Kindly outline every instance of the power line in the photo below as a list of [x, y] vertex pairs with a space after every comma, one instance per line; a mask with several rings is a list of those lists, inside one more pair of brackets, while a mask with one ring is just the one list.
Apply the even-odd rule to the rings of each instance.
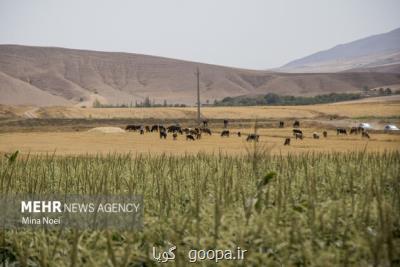
[[200, 75], [199, 68], [197, 67], [195, 75], [196, 75], [197, 79], [197, 121], [199, 127], [200, 125]]

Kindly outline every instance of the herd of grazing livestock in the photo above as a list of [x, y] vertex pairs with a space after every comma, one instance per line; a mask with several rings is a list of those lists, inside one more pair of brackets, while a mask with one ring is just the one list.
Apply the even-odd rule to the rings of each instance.
[[[141, 135], [145, 134], [147, 132], [158, 132], [160, 139], [167, 139], [168, 134], [172, 134], [173, 140], [177, 140], [179, 135], [185, 135], [185, 139], [188, 141], [193, 141], [201, 139], [203, 135], [212, 135], [211, 129], [208, 126], [208, 120], [203, 120], [203, 127], [187, 128], [182, 128], [179, 124], [173, 125], [166, 127], [160, 124], [156, 124], [152, 126], [134, 125], [127, 125], [125, 129], [127, 131], [139, 131]], [[304, 136], [303, 132], [300, 128], [300, 123], [297, 119], [293, 124], [293, 131], [292, 129], [293, 136], [296, 140], [298, 139], [303, 140]], [[224, 120], [223, 125], [224, 127], [220, 134], [221, 137], [228, 137], [232, 134], [237, 135], [239, 138], [242, 135], [240, 131], [236, 132], [230, 132], [228, 128], [228, 120]], [[360, 134], [364, 138], [370, 138], [369, 134], [364, 128], [360, 127], [352, 127], [349, 131], [350, 134]], [[255, 133], [247, 134], [246, 141], [253, 141], [258, 142], [260, 137], [261, 136]], [[348, 132], [346, 128], [336, 128], [337, 135], [347, 135]], [[291, 140], [290, 136], [284, 139], [284, 145], [290, 145]], [[313, 131], [312, 138], [315, 139], [319, 139], [320, 137], [319, 133]], [[279, 120], [278, 128], [284, 128], [284, 122]], [[321, 135], [325, 138], [329, 137], [327, 131], [323, 131]]]
[[[352, 127], [349, 132], [356, 135], [361, 133], [361, 137], [370, 139], [370, 136], [366, 129], [362, 127]], [[296, 120], [293, 124], [293, 136], [296, 138], [294, 139], [298, 139], [302, 140], [304, 136], [302, 131], [298, 128], [300, 127], [300, 122]], [[347, 129], [345, 128], [338, 128], [336, 129], [337, 135], [347, 135]], [[320, 137], [319, 133], [315, 132], [313, 132], [312, 137], [314, 139], [319, 139]], [[323, 137], [326, 138], [328, 137], [328, 133], [325, 129], [322, 133]], [[285, 145], [290, 145], [290, 138], [286, 138], [284, 144]], [[284, 122], [280, 120], [278, 128], [283, 128], [284, 126]]]
[[[203, 120], [203, 127], [187, 128], [182, 128], [179, 124], [173, 125], [166, 127], [160, 124], [156, 124], [152, 126], [136, 125], [127, 125], [125, 128], [126, 131], [132, 131], [136, 132], [139, 131], [141, 135], [146, 134], [144, 133], [158, 132], [161, 139], [167, 139], [168, 134], [172, 134], [173, 140], [177, 140], [179, 135], [185, 135], [185, 140], [192, 141], [201, 139], [203, 135], [212, 135], [212, 131], [208, 126], [208, 120]], [[220, 134], [221, 137], [228, 137], [233, 134], [241, 137], [242, 135], [240, 131], [236, 132], [232, 132], [227, 129], [228, 125], [228, 119], [223, 121], [224, 128]], [[259, 135], [255, 134], [249, 134], [246, 139], [248, 141], [259, 141]]]

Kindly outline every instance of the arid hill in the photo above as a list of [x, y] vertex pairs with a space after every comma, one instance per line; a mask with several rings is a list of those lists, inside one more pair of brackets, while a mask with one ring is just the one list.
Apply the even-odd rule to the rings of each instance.
[[400, 28], [398, 28], [389, 32], [371, 36], [348, 43], [339, 45], [327, 50], [318, 52], [308, 56], [290, 62], [278, 69], [279, 71], [286, 72], [308, 73], [317, 72], [337, 72], [352, 69], [360, 70], [364, 68], [371, 68], [383, 66], [387, 66], [390, 70], [390, 66], [394, 64], [400, 64]]
[[201, 73], [201, 94], [203, 103], [230, 96], [261, 94], [272, 92], [279, 94], [294, 95], [313, 95], [334, 92], [349, 92], [360, 91], [365, 85], [370, 88], [389, 85], [400, 84], [400, 73], [364, 72], [323, 73], [294, 74], [240, 69], [171, 59], [137, 54], [106, 52], [89, 51], [47, 47], [34, 47], [14, 45], [0, 45], [0, 104], [49, 106], [54, 105], [82, 105], [91, 106], [92, 102], [96, 99], [103, 103], [116, 104], [128, 104], [142, 101], [148, 96], [157, 103], [161, 103], [165, 100], [169, 103], [183, 103], [191, 105], [195, 103], [196, 89], [196, 81], [194, 73], [198, 66]]

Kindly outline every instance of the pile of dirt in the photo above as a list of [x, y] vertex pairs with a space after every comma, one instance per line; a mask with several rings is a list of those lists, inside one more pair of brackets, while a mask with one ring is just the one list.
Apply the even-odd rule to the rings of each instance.
[[97, 128], [93, 128], [88, 131], [88, 132], [92, 132], [109, 133], [123, 133], [126, 131], [118, 127], [95, 127]]

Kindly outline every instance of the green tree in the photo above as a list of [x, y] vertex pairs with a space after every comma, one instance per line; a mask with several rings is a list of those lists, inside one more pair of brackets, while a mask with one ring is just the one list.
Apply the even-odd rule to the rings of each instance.
[[267, 104], [276, 104], [280, 102], [280, 98], [277, 94], [271, 93], [269, 93], [264, 97]]
[[98, 99], [96, 98], [94, 102], [93, 103], [93, 107], [96, 108], [101, 108], [102, 106], [102, 105]]
[[143, 106], [146, 107], [151, 107], [151, 102], [149, 97], [147, 96], [144, 101]]

